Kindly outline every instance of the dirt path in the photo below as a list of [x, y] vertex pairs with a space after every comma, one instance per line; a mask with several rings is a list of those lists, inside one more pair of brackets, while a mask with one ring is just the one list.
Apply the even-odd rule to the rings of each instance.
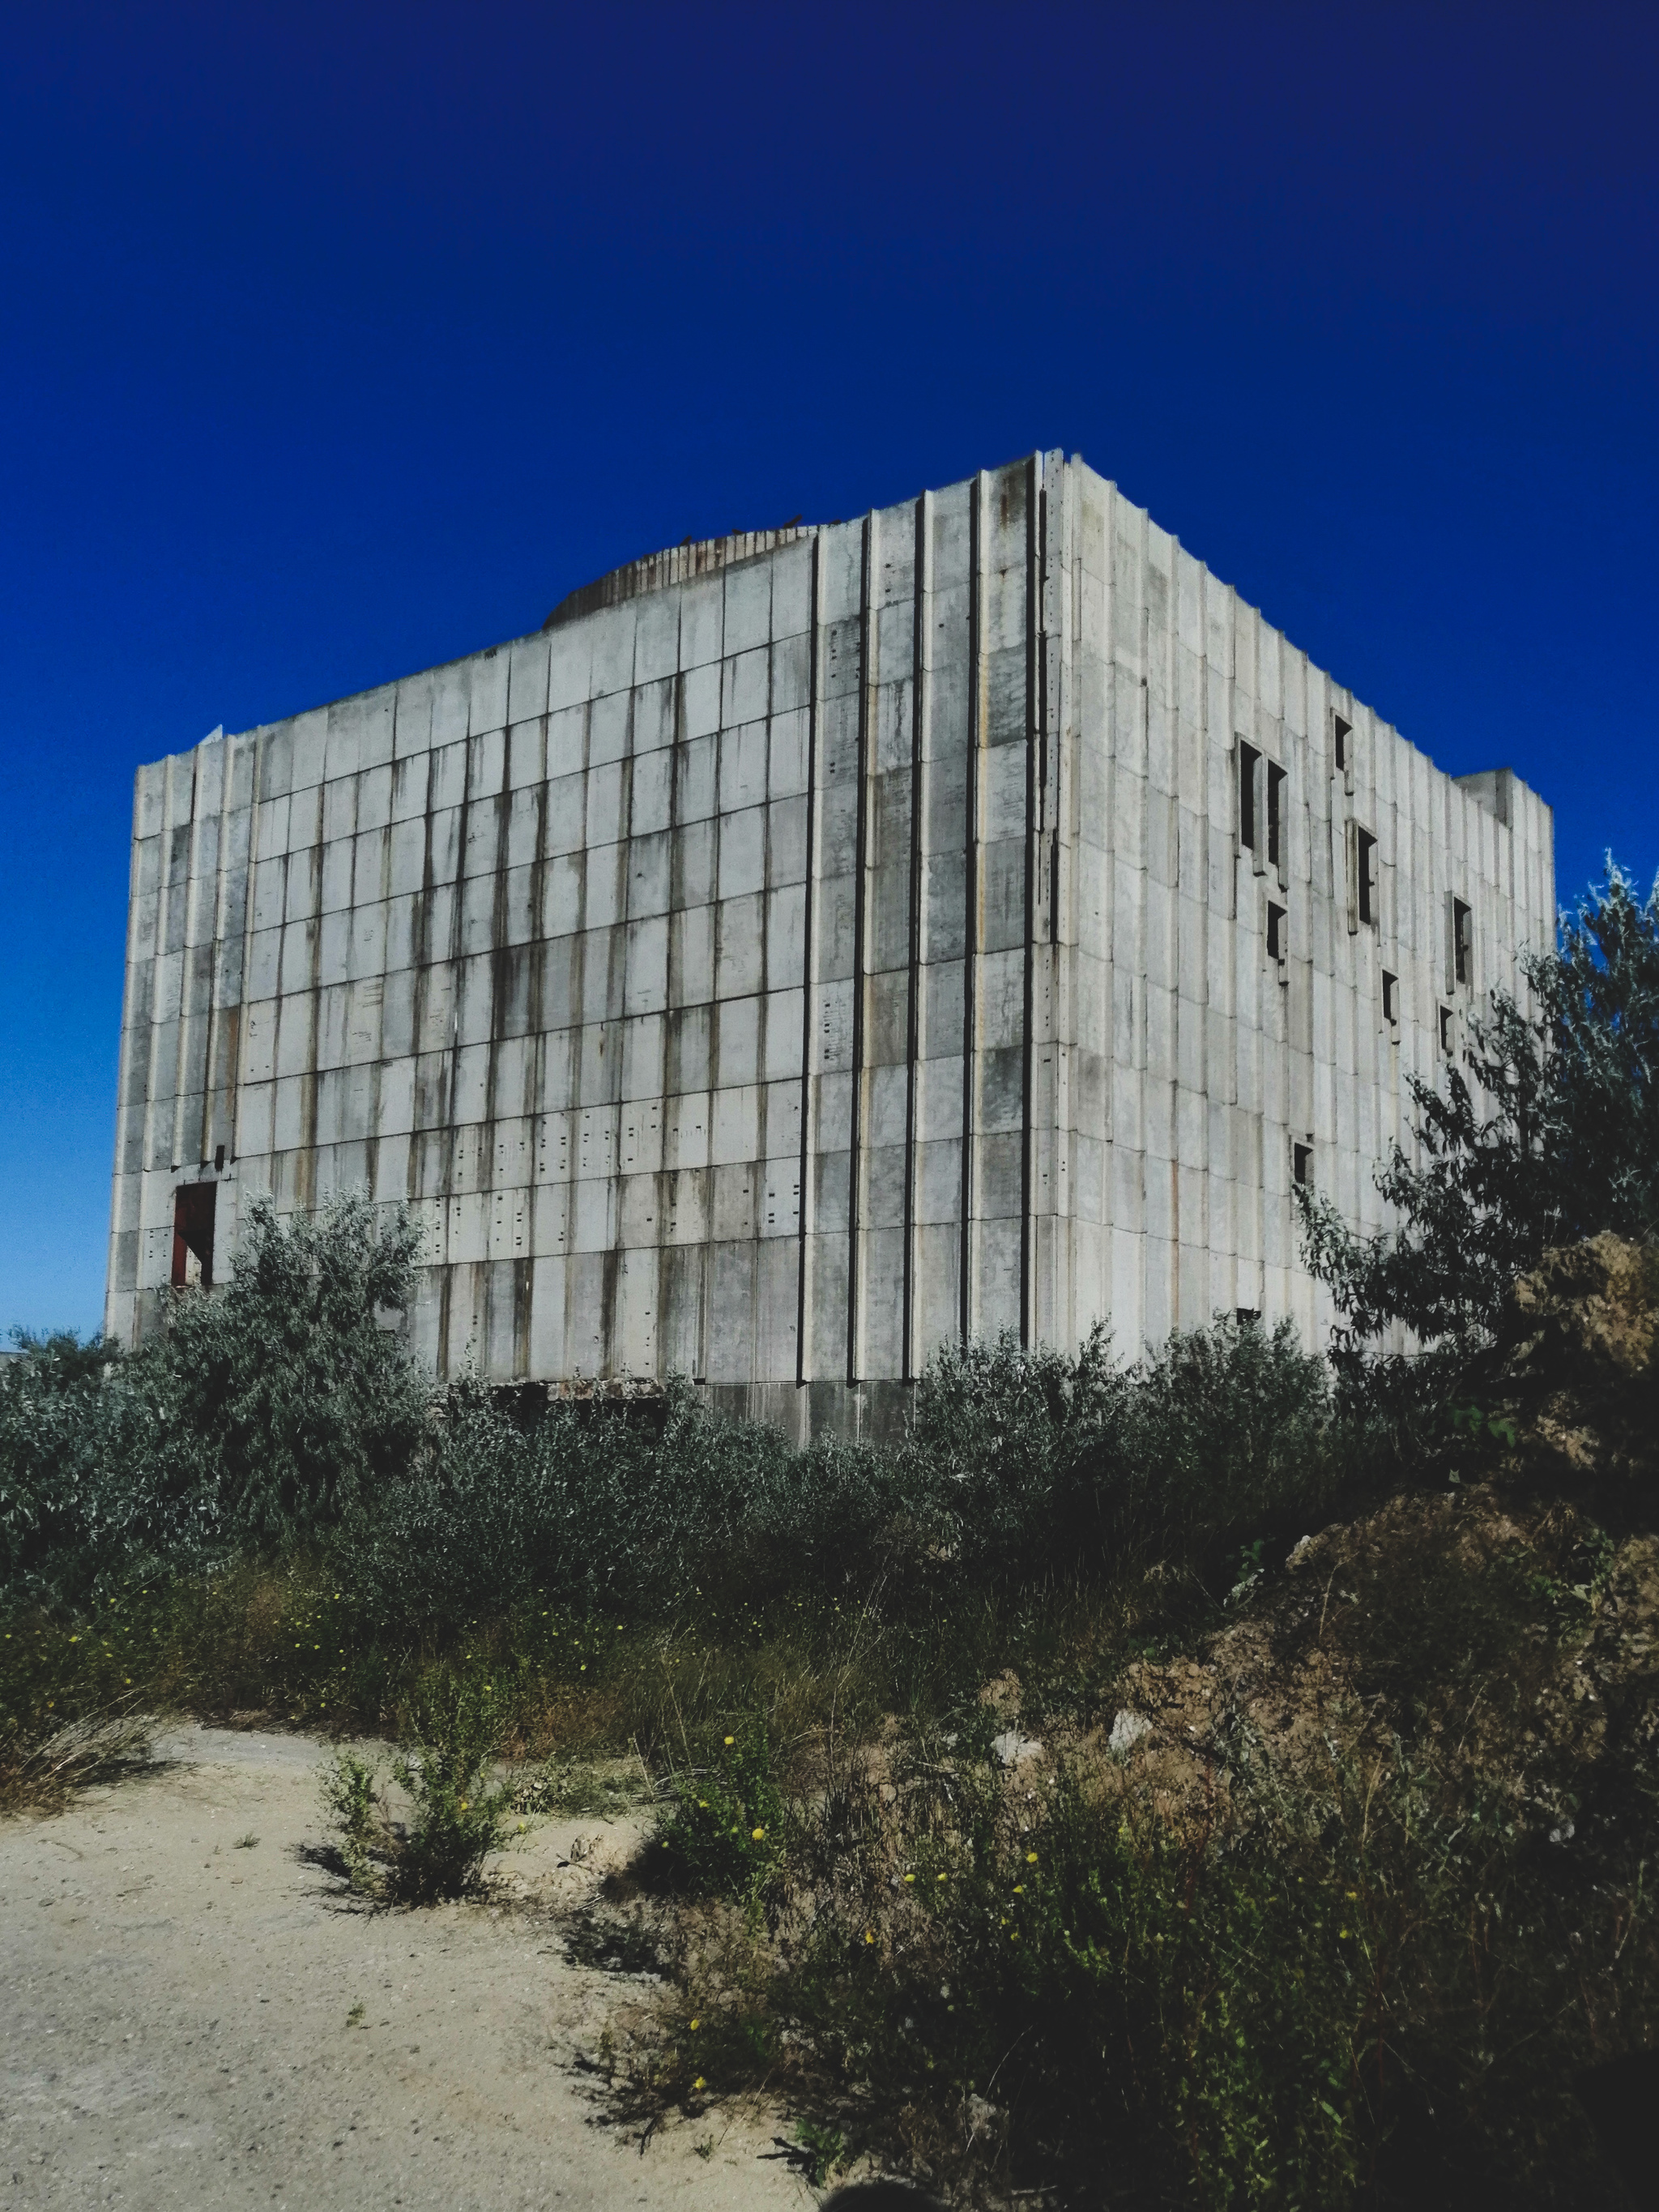
[[645, 2148], [607, 2126], [571, 2058], [594, 2034], [617, 1990], [614, 1978], [568, 1965], [546, 1905], [593, 1879], [586, 1867], [561, 1867], [578, 1834], [614, 1852], [628, 1838], [596, 1820], [539, 1828], [499, 1864], [523, 1900], [501, 1910], [475, 1903], [416, 1913], [374, 1912], [351, 1905], [298, 1850], [319, 1833], [314, 1743], [193, 1729], [164, 1745], [167, 1759], [147, 1773], [82, 1796], [64, 1816], [0, 1825], [0, 2206], [153, 2208], [198, 2212], [239, 2206], [445, 2209], [445, 2212], [590, 2211], [674, 2204], [678, 2212], [805, 2212], [811, 2198], [772, 2150], [774, 2122], [715, 2114], [662, 2130]]

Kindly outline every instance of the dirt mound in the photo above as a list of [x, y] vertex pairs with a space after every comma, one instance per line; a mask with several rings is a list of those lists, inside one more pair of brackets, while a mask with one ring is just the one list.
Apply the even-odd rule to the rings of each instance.
[[1632, 1817], [1650, 1799], [1659, 1737], [1659, 1251], [1608, 1235], [1549, 1253], [1514, 1288], [1497, 1344], [1460, 1391], [1455, 1447], [1419, 1470], [1423, 1486], [1297, 1544], [1281, 1573], [1240, 1593], [1242, 1617], [1191, 1656], [1131, 1666], [1120, 1682], [1120, 1710], [1092, 1749], [1118, 1764], [1123, 1782], [1176, 1816], [1213, 1805], [1245, 1761], [1264, 1762], [1288, 1784], [1316, 1786], [1334, 1767], [1407, 1757], [1425, 1763], [1452, 1797], [1503, 1807], [1519, 1829], [1560, 1843]]
[[1495, 1348], [1475, 1380], [1482, 1397], [1515, 1432], [1507, 1472], [1571, 1491], [1651, 1483], [1659, 1474], [1659, 1250], [1607, 1235], [1550, 1252], [1514, 1286]]

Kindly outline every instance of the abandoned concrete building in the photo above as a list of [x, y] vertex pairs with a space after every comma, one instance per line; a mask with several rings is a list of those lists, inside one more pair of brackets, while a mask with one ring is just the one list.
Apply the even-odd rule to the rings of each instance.
[[1299, 1266], [1291, 1187], [1310, 1180], [1359, 1224], [1381, 1222], [1372, 1167], [1409, 1121], [1404, 1075], [1433, 1075], [1492, 986], [1525, 990], [1516, 957], [1554, 932], [1552, 812], [1508, 770], [1446, 775], [1080, 460], [1047, 452], [854, 520], [682, 544], [573, 592], [536, 633], [342, 702], [178, 754], [137, 773], [106, 1327], [126, 1341], [151, 1326], [169, 1285], [220, 1274], [253, 1194], [291, 1212], [352, 1186], [415, 1210], [427, 1238], [411, 1340], [435, 1370], [568, 1385], [686, 1373], [723, 1404], [807, 1431], [887, 1422], [935, 1346], [1004, 1332], [1069, 1347], [1103, 1318], [1121, 1352], [1238, 1308], [1322, 1329], [1321, 1292]]

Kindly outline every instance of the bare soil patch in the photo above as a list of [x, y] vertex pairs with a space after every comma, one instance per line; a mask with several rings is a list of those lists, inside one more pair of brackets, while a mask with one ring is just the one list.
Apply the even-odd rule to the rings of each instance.
[[625, 1823], [594, 1819], [534, 1825], [492, 1863], [489, 1899], [411, 1913], [365, 1908], [307, 1855], [323, 1841], [316, 1776], [326, 1748], [305, 1738], [190, 1729], [164, 1741], [151, 1770], [80, 1795], [60, 1818], [20, 1817], [0, 1825], [0, 2204], [211, 2212], [241, 2204], [493, 2211], [529, 2207], [600, 2212], [638, 2205], [760, 2212], [811, 2201], [775, 2146], [779, 2118], [758, 2106], [659, 2124], [645, 2142], [610, 2124], [596, 2080], [582, 2068], [627, 1981], [568, 1962], [561, 1926], [635, 1840]]

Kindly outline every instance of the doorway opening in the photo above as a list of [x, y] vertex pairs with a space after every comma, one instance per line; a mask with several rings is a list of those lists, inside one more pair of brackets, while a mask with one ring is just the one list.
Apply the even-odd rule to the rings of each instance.
[[180, 1186], [175, 1192], [173, 1241], [171, 1280], [173, 1288], [212, 1287], [216, 1185], [210, 1182]]

